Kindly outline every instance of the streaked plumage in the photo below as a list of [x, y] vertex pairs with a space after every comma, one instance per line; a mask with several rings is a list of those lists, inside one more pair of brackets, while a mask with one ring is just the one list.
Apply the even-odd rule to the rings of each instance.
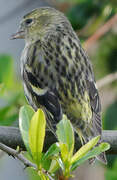
[[[30, 105], [36, 110], [40, 107], [45, 111], [47, 118], [48, 126], [53, 132], [56, 125], [62, 118], [62, 114], [65, 113], [72, 123], [75, 130], [82, 137], [82, 141], [85, 143], [91, 139], [91, 138], [100, 134], [102, 129], [101, 124], [101, 118], [100, 114], [101, 110], [100, 101], [98, 91], [96, 87], [92, 66], [87, 55], [81, 46], [79, 40], [77, 36], [73, 30], [70, 23], [64, 15], [58, 11], [52, 8], [39, 8], [26, 15], [21, 22], [21, 26], [19, 35], [23, 38], [25, 38], [26, 44], [22, 54], [21, 61], [21, 75], [22, 75], [25, 93]], [[105, 163], [107, 161], [102, 153], [98, 158]], [[18, 34], [13, 37], [18, 39]]]

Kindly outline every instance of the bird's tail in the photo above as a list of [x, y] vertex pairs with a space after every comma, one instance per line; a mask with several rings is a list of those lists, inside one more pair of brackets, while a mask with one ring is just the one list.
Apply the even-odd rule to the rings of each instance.
[[96, 155], [96, 159], [97, 159], [103, 163], [103, 164], [107, 164], [107, 160], [106, 157], [105, 152], [103, 152], [97, 156]]
[[[105, 152], [100, 153], [98, 156], [97, 155], [94, 159], [94, 163], [96, 159], [103, 163], [103, 164], [107, 164], [107, 160], [106, 157]], [[103, 141], [104, 140], [100, 139], [96, 146], [97, 146], [103, 142]], [[93, 161], [92, 162], [93, 164]]]
[[97, 156], [93, 158], [89, 159], [89, 163], [92, 164], [94, 163], [96, 159], [102, 163], [106, 165], [107, 164], [107, 160], [106, 157], [105, 152], [103, 152]]

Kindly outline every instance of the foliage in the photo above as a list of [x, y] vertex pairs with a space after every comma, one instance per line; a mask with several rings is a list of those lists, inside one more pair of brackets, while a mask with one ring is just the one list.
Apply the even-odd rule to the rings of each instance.
[[20, 130], [25, 144], [28, 152], [32, 161], [33, 162], [37, 165], [37, 169], [36, 170], [40, 178], [41, 179], [45, 180], [52, 179], [56, 179], [56, 173], [58, 169], [62, 169], [62, 175], [66, 178], [72, 177], [72, 171], [74, 171], [77, 167], [90, 158], [92, 158], [109, 149], [109, 147], [110, 147], [108, 143], [101, 143], [99, 146], [95, 147], [95, 146], [98, 142], [100, 138], [100, 136], [98, 136], [94, 138], [86, 144], [83, 146], [74, 154], [74, 131], [72, 126], [70, 122], [65, 115], [64, 115], [62, 120], [58, 123], [57, 128], [56, 134], [59, 141], [55, 143], [50, 146], [48, 150], [45, 153], [43, 152], [44, 138], [45, 140], [46, 122], [44, 112], [40, 109], [38, 109], [38, 111], [34, 113], [30, 107], [31, 106], [25, 106], [21, 108], [19, 117]]
[[14, 76], [15, 72], [14, 74], [13, 60], [11, 56], [2, 54], [4, 55], [0, 55], [0, 125], [12, 125], [18, 118], [18, 113], [20, 105], [20, 104], [24, 103], [24, 97], [23, 92], [21, 88], [20, 83], [14, 78], [17, 76]]
[[66, 14], [70, 21], [72, 25], [75, 30], [78, 30], [83, 28], [89, 24], [88, 28], [86, 30], [83, 34], [83, 37], [85, 33], [88, 37], [90, 35], [98, 29], [102, 23], [103, 22], [104, 22], [114, 15], [117, 11], [117, 9], [115, 5], [116, 3], [113, 1], [110, 2], [109, 0], [102, 1], [98, 0], [69, 0], [57, 0], [60, 4], [61, 2], [67, 3], [69, 4], [69, 8], [67, 9]]
[[99, 79], [103, 77], [107, 74], [117, 71], [117, 46], [116, 48], [117, 37], [116, 33], [113, 32], [112, 34], [112, 32], [108, 34], [100, 40], [100, 43], [94, 56], [92, 57], [93, 59], [94, 68], [97, 79]]

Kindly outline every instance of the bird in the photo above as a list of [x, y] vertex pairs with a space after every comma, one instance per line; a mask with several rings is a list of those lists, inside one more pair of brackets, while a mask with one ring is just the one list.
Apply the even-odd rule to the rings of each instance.
[[[25, 46], [21, 56], [20, 65], [21, 73], [22, 81], [23, 79], [24, 92], [29, 104], [32, 106], [35, 111], [40, 107], [45, 113], [47, 121], [47, 126], [49, 130], [55, 133], [56, 125], [62, 118], [64, 113], [72, 124], [75, 132], [79, 135], [82, 144], [84, 144], [91, 140], [94, 137], [102, 134], [101, 109], [101, 104], [99, 95], [95, 80], [92, 64], [86, 52], [82, 47], [79, 39], [77, 35], [73, 29], [71, 24], [65, 15], [60, 11], [50, 7], [40, 7], [33, 10], [27, 14], [23, 17], [20, 23], [19, 31], [13, 35], [12, 34], [12, 39], [25, 39]], [[103, 163], [107, 164], [105, 153], [102, 153], [96, 157], [99, 160]], [[103, 141], [101, 137], [100, 143]]]

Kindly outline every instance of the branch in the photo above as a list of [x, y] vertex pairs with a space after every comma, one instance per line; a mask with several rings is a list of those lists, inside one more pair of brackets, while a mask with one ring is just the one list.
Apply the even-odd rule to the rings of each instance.
[[[25, 150], [25, 147], [23, 143], [19, 129], [14, 127], [10, 127], [0, 126], [0, 142], [12, 148], [16, 149], [19, 145], [21, 149]], [[106, 153], [113, 154], [117, 154], [117, 131], [115, 130], [103, 130], [102, 135], [102, 137], [104, 141], [109, 143], [111, 146], [110, 150]], [[51, 132], [47, 131], [45, 141], [44, 147], [44, 151], [45, 151], [49, 148], [52, 143], [56, 142], [56, 139]]]
[[104, 141], [109, 143], [111, 147], [107, 152], [109, 154], [117, 154], [117, 130], [103, 130], [102, 134], [102, 138]]
[[117, 72], [110, 74], [101, 79], [97, 81], [97, 85], [99, 89], [105, 86], [106, 85], [110, 84], [111, 83], [116, 80], [117, 80]]
[[14, 149], [16, 149], [18, 145], [19, 146], [20, 146], [21, 149], [25, 150], [25, 147], [23, 142], [21, 136], [20, 132], [18, 128], [5, 126], [0, 126], [0, 142], [7, 145], [8, 146]]
[[28, 160], [20, 153], [16, 150], [13, 149], [9, 147], [4, 144], [0, 143], [0, 149], [7, 153], [9, 155], [11, 155], [15, 158], [19, 159], [25, 166], [26, 167], [34, 167], [36, 170], [36, 165], [32, 163]]
[[87, 49], [91, 48], [91, 47], [95, 42], [96, 41], [102, 36], [110, 30], [113, 26], [114, 25], [117, 23], [117, 14], [116, 14], [110, 19], [100, 28], [90, 37], [86, 40], [84, 44], [84, 48]]
[[[17, 147], [17, 146], [21, 146], [19, 147], [23, 150], [26, 150], [25, 147], [24, 143], [23, 143], [19, 128], [13, 127], [4, 126], [0, 126], [0, 142], [14, 149], [18, 148]], [[56, 138], [54, 138], [53, 134], [49, 131], [47, 131], [46, 134], [46, 139], [44, 145], [45, 147], [44, 148], [45, 152], [51, 144], [55, 142], [56, 142]]]

